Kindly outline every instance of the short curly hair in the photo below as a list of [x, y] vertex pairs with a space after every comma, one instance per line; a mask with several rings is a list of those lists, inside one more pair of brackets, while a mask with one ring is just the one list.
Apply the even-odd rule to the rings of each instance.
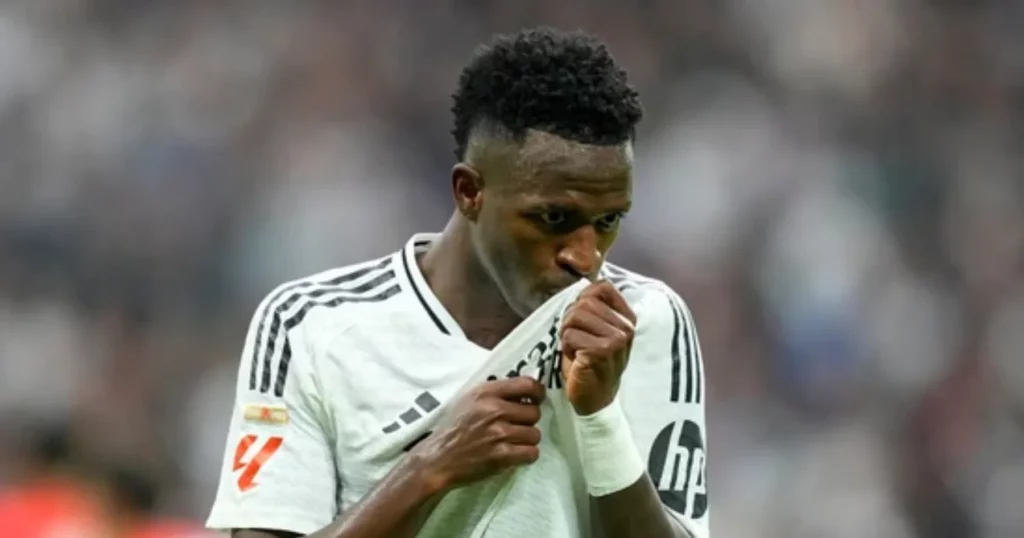
[[643, 111], [637, 91], [629, 85], [626, 73], [615, 61], [604, 42], [579, 31], [566, 33], [546, 26], [495, 37], [493, 42], [478, 49], [459, 77], [458, 88], [452, 96], [454, 121], [452, 132], [456, 145], [456, 159], [463, 160], [472, 131], [484, 122], [500, 129], [521, 142], [528, 129], [536, 129], [576, 142], [599, 145], [619, 144], [633, 139]]

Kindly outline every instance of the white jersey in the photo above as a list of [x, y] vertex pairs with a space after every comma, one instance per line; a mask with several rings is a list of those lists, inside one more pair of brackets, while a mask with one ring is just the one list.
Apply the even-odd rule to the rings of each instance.
[[[402, 443], [387, 442], [407, 435], [451, 399], [490, 352], [470, 342], [427, 285], [416, 261], [417, 253], [426, 249], [435, 235], [415, 235], [402, 250], [381, 259], [329, 271], [279, 286], [260, 304], [249, 328], [240, 363], [236, 397], [217, 496], [207, 524], [211, 529], [272, 529], [308, 534], [325, 527], [366, 495], [423, 435]], [[666, 508], [697, 538], [708, 537], [708, 502], [705, 467], [705, 380], [700, 348], [692, 318], [683, 301], [664, 284], [607, 264], [602, 273], [620, 289], [639, 317], [636, 334], [619, 395], [639, 449], [648, 462], [648, 472]], [[541, 364], [537, 375], [549, 392], [563, 389], [554, 337], [550, 346], [541, 345], [528, 358]]]

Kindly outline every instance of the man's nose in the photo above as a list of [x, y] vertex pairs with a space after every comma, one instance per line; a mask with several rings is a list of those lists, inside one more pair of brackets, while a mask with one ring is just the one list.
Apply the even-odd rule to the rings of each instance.
[[574, 274], [579, 277], [593, 279], [599, 271], [603, 261], [603, 254], [598, 248], [598, 235], [593, 226], [588, 225], [579, 228], [569, 235], [559, 250], [557, 257], [557, 263], [565, 270]]

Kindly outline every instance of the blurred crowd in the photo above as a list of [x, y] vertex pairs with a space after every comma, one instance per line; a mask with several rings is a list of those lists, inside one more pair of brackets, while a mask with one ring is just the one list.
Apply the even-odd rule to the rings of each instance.
[[0, 3], [0, 497], [68, 479], [92, 486], [120, 529], [153, 517], [202, 522], [214, 496], [244, 331], [260, 297], [285, 280], [396, 250], [412, 232], [441, 229], [450, 211], [449, 95], [470, 52], [493, 33], [541, 23], [592, 31], [606, 40], [642, 94], [647, 114], [638, 138], [634, 212], [628, 217], [612, 260], [673, 284], [695, 313], [709, 375], [710, 480], [713, 533], [727, 537], [1003, 538], [1024, 536], [1024, 31], [1024, 3], [1011, 0], [518, 0], [265, 1], [261, 0], [5, 0]]

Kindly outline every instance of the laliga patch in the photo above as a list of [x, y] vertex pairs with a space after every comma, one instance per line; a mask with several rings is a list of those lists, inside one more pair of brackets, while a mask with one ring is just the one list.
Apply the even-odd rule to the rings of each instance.
[[288, 408], [284, 405], [269, 405], [251, 404], [245, 406], [243, 416], [246, 421], [267, 424], [280, 425], [287, 424], [289, 420]]

